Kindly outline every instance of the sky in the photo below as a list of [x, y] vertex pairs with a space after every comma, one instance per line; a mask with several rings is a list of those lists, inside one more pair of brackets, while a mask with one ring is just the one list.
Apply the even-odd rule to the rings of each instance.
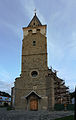
[[65, 80], [65, 85], [70, 87], [69, 88], [69, 89], [71, 92], [75, 90], [74, 89], [76, 84], [76, 0], [28, 0], [0, 0], [0, 91], [4, 91], [10, 93], [11, 93], [11, 87], [13, 87], [15, 79], [15, 78], [20, 76], [21, 70], [21, 60], [22, 48], [22, 44], [23, 34], [22, 27], [27, 27], [27, 26], [33, 17], [34, 15], [34, 9], [36, 8], [37, 15], [39, 19], [43, 25], [47, 24], [47, 45], [48, 61], [48, 65], [49, 69], [52, 65], [52, 68], [58, 71], [57, 73], [60, 78], [64, 80]]

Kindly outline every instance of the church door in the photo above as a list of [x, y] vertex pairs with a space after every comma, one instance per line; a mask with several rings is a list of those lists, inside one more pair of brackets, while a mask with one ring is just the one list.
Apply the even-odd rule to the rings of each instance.
[[31, 99], [30, 102], [30, 110], [38, 110], [38, 100], [36, 99]]

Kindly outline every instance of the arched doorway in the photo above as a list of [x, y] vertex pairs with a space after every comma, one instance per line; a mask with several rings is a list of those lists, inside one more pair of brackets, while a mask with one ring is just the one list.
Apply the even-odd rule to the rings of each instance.
[[27, 100], [27, 110], [29, 110], [36, 111], [40, 109], [40, 102], [41, 96], [38, 95], [35, 91], [31, 91], [27, 96], [25, 96]]
[[36, 98], [32, 98], [30, 101], [30, 110], [38, 110], [38, 99]]

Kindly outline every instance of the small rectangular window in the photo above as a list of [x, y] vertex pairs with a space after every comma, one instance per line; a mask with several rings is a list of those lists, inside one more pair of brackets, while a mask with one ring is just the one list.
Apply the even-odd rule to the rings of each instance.
[[32, 30], [28, 30], [29, 33], [32, 33]]
[[37, 29], [37, 32], [40, 32], [40, 29]]

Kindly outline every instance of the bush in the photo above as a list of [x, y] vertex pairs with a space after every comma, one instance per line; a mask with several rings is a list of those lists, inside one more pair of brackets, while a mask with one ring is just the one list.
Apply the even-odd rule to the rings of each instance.
[[74, 104], [68, 104], [67, 106], [67, 110], [74, 110]]
[[8, 103], [4, 103], [4, 107], [8, 107]]
[[10, 110], [15, 110], [13, 107], [9, 106], [7, 108], [8, 112]]
[[[54, 109], [54, 110], [58, 111], [65, 110], [64, 104], [55, 104]], [[67, 104], [66, 106], [66, 110], [71, 111], [69, 110], [74, 110], [74, 104]]]
[[55, 104], [54, 108], [57, 112], [58, 111], [64, 110], [64, 104]]

